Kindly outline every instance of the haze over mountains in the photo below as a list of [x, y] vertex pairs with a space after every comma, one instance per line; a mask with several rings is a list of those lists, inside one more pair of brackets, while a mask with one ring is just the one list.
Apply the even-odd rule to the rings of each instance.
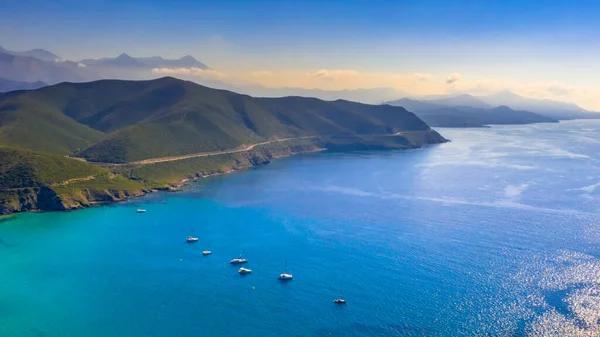
[[[0, 78], [11, 81], [20, 82], [43, 82], [47, 84], [54, 84], [62, 82], [83, 82], [109, 78], [122, 79], [148, 79], [156, 77], [151, 70], [157, 68], [190, 68], [209, 69], [206, 65], [189, 55], [183, 57], [179, 59], [165, 59], [159, 56], [149, 57], [132, 57], [124, 53], [114, 58], [86, 59], [79, 61], [71, 61], [46, 50], [38, 49], [17, 52], [8, 50], [0, 47]], [[24, 84], [15, 84], [14, 88], [6, 85], [2, 88], [4, 92], [23, 88]]]
[[425, 97], [420, 100], [407, 98], [387, 102], [387, 104], [403, 107], [417, 114], [430, 125], [440, 127], [479, 127], [492, 124], [527, 124], [532, 123], [555, 122], [562, 120], [586, 118], [600, 118], [598, 114], [588, 111], [574, 104], [550, 100], [545, 100], [526, 98], [508, 91], [504, 91], [497, 94], [485, 96], [475, 96], [467, 94], [448, 96], [433, 96]]
[[[312, 97], [330, 101], [340, 99], [372, 104], [379, 104], [385, 101], [392, 105], [401, 106], [418, 113], [433, 126], [480, 126], [490, 124], [504, 124], [546, 122], [563, 119], [586, 118], [594, 118], [598, 116], [574, 104], [557, 101], [526, 98], [508, 91], [486, 96], [476, 96], [465, 94], [442, 96], [431, 96], [416, 98], [391, 88], [373, 88], [346, 90], [329, 90], [298, 88], [281, 88], [265, 87], [255, 83], [231, 83], [217, 79], [202, 78], [181, 74], [182, 78], [204, 85], [220, 89], [224, 89], [259, 97], [274, 97], [293, 96]], [[188, 69], [195, 68], [205, 70], [210, 69], [207, 65], [188, 55], [178, 59], [166, 59], [159, 56], [149, 57], [133, 57], [125, 53], [113, 58], [86, 59], [78, 61], [70, 61], [45, 49], [35, 49], [24, 51], [11, 51], [0, 47], [0, 92], [38, 88], [47, 84], [54, 84], [62, 82], [83, 82], [104, 79], [122, 79], [143, 80], [161, 77], [152, 69]], [[511, 109], [494, 109], [501, 106]], [[495, 116], [501, 112], [505, 113], [501, 116]]]

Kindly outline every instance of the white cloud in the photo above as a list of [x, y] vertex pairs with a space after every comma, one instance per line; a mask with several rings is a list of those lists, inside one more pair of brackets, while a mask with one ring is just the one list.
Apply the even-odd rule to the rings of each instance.
[[428, 81], [432, 79], [433, 75], [426, 73], [416, 73], [412, 75], [414, 76], [414, 78], [419, 81], [423, 82]]
[[562, 84], [558, 82], [552, 82], [547, 85], [546, 90], [549, 93], [558, 96], [564, 96], [569, 94], [573, 92], [574, 89], [572, 87]]
[[461, 77], [461, 75], [457, 73], [455, 73], [448, 75], [446, 78], [446, 83], [448, 84], [452, 84], [458, 81]]
[[78, 62], [77, 65], [79, 68], [84, 68], [87, 66], [85, 64]]
[[361, 73], [355, 70], [335, 70], [321, 69], [309, 75], [311, 75], [321, 79], [328, 81], [336, 81], [345, 79], [350, 78], [355, 78], [362, 75]]
[[198, 68], [192, 67], [194, 68], [156, 68], [152, 69], [152, 73], [161, 75], [190, 76], [205, 78], [223, 78], [228, 77], [224, 73], [211, 69], [206, 69]]

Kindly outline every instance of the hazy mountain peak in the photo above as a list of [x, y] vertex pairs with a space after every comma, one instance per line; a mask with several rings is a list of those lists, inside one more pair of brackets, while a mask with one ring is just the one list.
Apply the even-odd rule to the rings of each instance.
[[125, 53], [123, 53], [119, 55], [116, 59], [119, 60], [135, 60], [132, 57]]
[[519, 99], [523, 97], [509, 90], [504, 90], [492, 95], [489, 96], [493, 96], [504, 99]]
[[193, 61], [197, 61], [194, 57], [190, 55], [186, 55], [186, 56], [180, 58], [180, 60]]

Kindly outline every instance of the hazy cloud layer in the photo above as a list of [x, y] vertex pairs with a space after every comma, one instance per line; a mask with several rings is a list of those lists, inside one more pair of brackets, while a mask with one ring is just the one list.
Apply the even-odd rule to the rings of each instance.
[[226, 75], [218, 71], [211, 69], [204, 69], [198, 68], [192, 67], [194, 68], [155, 68], [151, 70], [153, 74], [169, 76], [192, 76], [204, 78], [225, 78]]
[[479, 95], [493, 94], [504, 90], [509, 90], [526, 97], [552, 99], [575, 102], [586, 108], [594, 110], [600, 110], [600, 89], [594, 90], [572, 86], [555, 81], [549, 82], [526, 82], [492, 78], [475, 78], [454, 72], [448, 75], [441, 74], [417, 73], [372, 72], [353, 69], [320, 69], [303, 71], [299, 70], [270, 70], [234, 71], [192, 68], [156, 68], [151, 71], [156, 75], [177, 76], [217, 79], [233, 83], [256, 83], [266, 87], [277, 88], [285, 87], [296, 88], [332, 90], [381, 88], [386, 87], [395, 89], [400, 92], [405, 92], [415, 95], [426, 95], [464, 93], [469, 93]]

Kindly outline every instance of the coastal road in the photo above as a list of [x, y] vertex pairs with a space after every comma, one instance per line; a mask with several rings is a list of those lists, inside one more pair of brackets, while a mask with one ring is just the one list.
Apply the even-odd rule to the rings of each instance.
[[[220, 155], [238, 153], [250, 151], [258, 146], [294, 140], [307, 139], [322, 137], [327, 137], [323, 135], [315, 135], [313, 136], [308, 136], [288, 138], [272, 140], [253, 144], [233, 149], [227, 150], [209, 152], [205, 152], [174, 156], [153, 158], [130, 162], [124, 163], [87, 162], [91, 164], [106, 166], [118, 166], [141, 165], [145, 165], [159, 163], [176, 161], [194, 158]], [[392, 134], [370, 135], [361, 135], [364, 136], [376, 136], [387, 137], [402, 136], [404, 132], [399, 132]], [[69, 158], [86, 161], [84, 158], [70, 157]]]

